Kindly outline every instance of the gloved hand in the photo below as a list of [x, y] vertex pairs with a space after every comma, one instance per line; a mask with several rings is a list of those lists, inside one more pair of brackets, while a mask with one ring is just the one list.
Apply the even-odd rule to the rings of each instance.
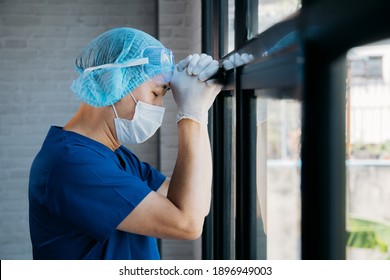
[[[217, 83], [215, 79], [210, 80], [210, 78], [218, 72], [219, 66], [217, 61], [213, 61], [213, 67], [208, 67], [206, 70], [205, 68], [210, 62], [212, 60], [211, 56], [204, 54], [199, 55], [195, 53], [194, 55], [190, 55], [185, 58], [178, 63], [178, 71], [180, 72], [187, 68], [187, 73], [190, 75], [199, 75], [199, 80], [204, 81], [208, 81], [208, 83]], [[237, 53], [227, 59], [223, 61], [222, 65], [225, 70], [229, 70], [233, 68], [238, 67], [244, 64], [251, 62], [255, 57], [251, 54], [244, 53], [240, 55]]]
[[[205, 125], [208, 123], [208, 111], [215, 99], [217, 95], [223, 87], [211, 81], [204, 82], [218, 71], [218, 62], [214, 60], [209, 56], [202, 54], [201, 56], [197, 55], [190, 56], [178, 63], [175, 67], [173, 77], [171, 83], [171, 87], [174, 99], [178, 108], [177, 122], [184, 118], [188, 118]], [[186, 71], [183, 70], [187, 67]]]
[[178, 71], [180, 72], [186, 69], [188, 75], [198, 75], [200, 81], [204, 81], [208, 80], [218, 71], [219, 65], [218, 61], [212, 59], [212, 57], [203, 53], [201, 55], [197, 54], [187, 56], [185, 59], [181, 60], [178, 64]]
[[254, 59], [254, 56], [250, 54], [244, 53], [240, 55], [236, 53], [235, 54], [231, 56], [227, 59], [223, 61], [223, 66], [225, 70], [229, 70], [233, 68], [238, 67], [244, 64], [246, 64], [250, 62]]

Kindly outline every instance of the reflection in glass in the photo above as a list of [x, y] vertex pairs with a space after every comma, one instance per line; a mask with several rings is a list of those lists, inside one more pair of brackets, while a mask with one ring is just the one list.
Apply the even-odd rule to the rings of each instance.
[[372, 44], [351, 49], [347, 55], [348, 66], [347, 99], [346, 115], [347, 119], [347, 192], [347, 229], [350, 234], [347, 246], [347, 259], [383, 259], [390, 258], [390, 190], [389, 186], [390, 176], [390, 39]]
[[301, 104], [295, 101], [287, 100], [277, 100], [265, 99], [257, 97], [257, 173], [258, 217], [262, 218], [264, 230], [267, 234], [267, 259], [300, 259], [300, 219], [301, 215], [300, 204], [300, 147], [301, 125]]

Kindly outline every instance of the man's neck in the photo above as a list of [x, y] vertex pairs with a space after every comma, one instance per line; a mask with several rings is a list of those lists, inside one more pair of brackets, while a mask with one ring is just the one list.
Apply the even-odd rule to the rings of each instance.
[[117, 149], [120, 145], [115, 137], [114, 116], [112, 109], [108, 107], [98, 108], [92, 107], [83, 103], [76, 114], [72, 118], [64, 127], [64, 129], [70, 131], [75, 132], [84, 136], [92, 139], [106, 146], [113, 151]]

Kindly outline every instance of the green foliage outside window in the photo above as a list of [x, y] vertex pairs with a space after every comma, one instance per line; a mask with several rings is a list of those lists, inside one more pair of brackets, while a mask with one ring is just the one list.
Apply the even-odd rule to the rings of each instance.
[[383, 253], [387, 255], [387, 259], [390, 259], [390, 224], [370, 220], [361, 218], [353, 217], [349, 217], [348, 222], [347, 230], [348, 236], [347, 246], [355, 248], [363, 248], [375, 250], [379, 250]]

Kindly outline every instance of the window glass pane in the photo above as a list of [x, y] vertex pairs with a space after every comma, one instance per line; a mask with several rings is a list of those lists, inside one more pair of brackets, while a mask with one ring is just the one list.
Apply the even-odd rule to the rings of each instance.
[[235, 8], [234, 4], [235, 0], [229, 0], [228, 9], [228, 53], [234, 50], [234, 43], [235, 37], [234, 39], [235, 34], [234, 29], [234, 21], [235, 17], [234, 16]]
[[256, 174], [257, 202], [257, 259], [267, 259], [267, 236], [266, 238], [268, 224], [267, 197], [267, 102], [266, 100], [259, 97], [257, 98], [256, 131], [256, 169], [257, 167]]
[[283, 19], [297, 11], [301, 5], [301, 0], [256, 0], [258, 3], [257, 8], [258, 15], [257, 33], [253, 32], [253, 36], [252, 37], [262, 32]]
[[351, 49], [347, 55], [348, 66], [347, 97], [346, 115], [347, 119], [347, 218], [347, 230], [350, 234], [347, 246], [347, 259], [383, 259], [390, 258], [390, 190], [389, 186], [390, 176], [390, 39], [379, 42]]
[[[262, 218], [266, 232], [267, 259], [300, 259], [300, 219], [301, 215], [300, 200], [300, 148], [301, 126], [301, 105], [298, 101], [265, 99], [258, 96], [257, 101], [257, 189], [259, 206], [257, 215]], [[258, 233], [259, 239], [257, 244], [262, 244], [262, 235]]]

